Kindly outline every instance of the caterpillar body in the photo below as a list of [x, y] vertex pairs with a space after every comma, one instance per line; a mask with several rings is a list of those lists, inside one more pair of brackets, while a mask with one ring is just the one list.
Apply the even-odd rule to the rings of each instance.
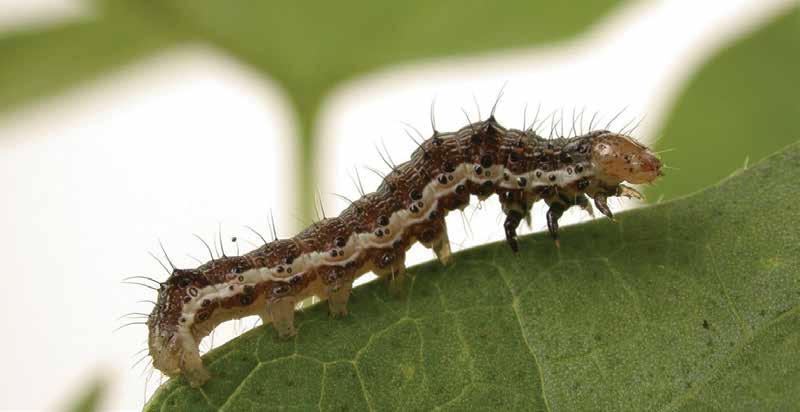
[[198, 347], [200, 341], [223, 321], [258, 314], [265, 323], [271, 323], [281, 338], [296, 334], [293, 322], [296, 303], [313, 296], [326, 300], [331, 316], [345, 316], [354, 279], [369, 271], [390, 280], [390, 285], [401, 285], [405, 276], [405, 253], [416, 241], [431, 249], [444, 265], [452, 259], [445, 221], [447, 212], [467, 206], [472, 194], [484, 199], [498, 193], [506, 217], [504, 227], [507, 243], [516, 252], [518, 247], [516, 230], [522, 219], [529, 219], [532, 205], [542, 199], [549, 207], [546, 217], [549, 232], [558, 247], [558, 220], [566, 209], [576, 206], [591, 212], [590, 197], [601, 214], [614, 219], [606, 200], [613, 196], [642, 197], [637, 191], [623, 183], [639, 184], [653, 182], [661, 173], [661, 163], [654, 153], [625, 134], [597, 130], [575, 137], [544, 138], [532, 130], [505, 129], [491, 116], [488, 120], [472, 123], [455, 132], [441, 133], [435, 130], [430, 138], [420, 143], [407, 162], [393, 167], [376, 190], [354, 201], [337, 217], [321, 219], [292, 238], [275, 240], [241, 256], [222, 256], [193, 269], [174, 269], [168, 279], [160, 284], [156, 305], [147, 319], [149, 352], [154, 367], [169, 376], [184, 375], [193, 387], [202, 386], [211, 376], [203, 366]]

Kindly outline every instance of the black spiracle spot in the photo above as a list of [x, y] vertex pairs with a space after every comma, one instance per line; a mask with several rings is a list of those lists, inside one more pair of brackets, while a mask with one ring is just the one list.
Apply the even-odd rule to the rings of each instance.
[[475, 174], [480, 175], [483, 173], [483, 170], [482, 166], [478, 165], [476, 165], [475, 167], [474, 165], [474, 170]]
[[344, 273], [340, 270], [337, 268], [328, 273], [325, 277], [328, 283], [334, 283], [336, 282], [343, 277]]
[[461, 194], [465, 193], [466, 189], [465, 185], [458, 185], [455, 190], [455, 191], [457, 194]]
[[575, 171], [578, 173], [582, 173], [584, 169], [584, 168], [581, 164], [575, 166]]
[[342, 248], [346, 246], [346, 242], [345, 238], [341, 237], [337, 237], [334, 241], [336, 247]]
[[416, 201], [421, 199], [422, 198], [422, 194], [417, 190], [413, 190], [410, 192], [410, 196], [412, 200]]
[[283, 296], [287, 294], [291, 291], [291, 287], [287, 284], [280, 284], [276, 286], [274, 286], [271, 290], [271, 295], [274, 297], [278, 297]]
[[385, 267], [389, 265], [395, 260], [395, 256], [394, 255], [390, 253], [385, 253], [387, 254], [383, 254], [380, 260], [380, 263], [381, 267]]
[[390, 222], [388, 217], [384, 215], [383, 215], [378, 218], [378, 224], [381, 226], [385, 226], [389, 225]]
[[521, 187], [525, 187], [527, 184], [528, 183], [527, 178], [523, 177], [519, 177], [517, 180], [518, 185]]
[[455, 171], [455, 167], [452, 163], [448, 162], [445, 162], [443, 165], [443, 170], [447, 173], [452, 173]]
[[448, 183], [448, 179], [446, 175], [443, 174], [438, 177], [437, 180], [440, 184], [444, 185]]

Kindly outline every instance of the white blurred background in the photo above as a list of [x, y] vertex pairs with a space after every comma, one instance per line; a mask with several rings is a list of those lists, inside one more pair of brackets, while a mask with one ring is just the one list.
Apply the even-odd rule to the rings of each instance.
[[[274, 214], [280, 236], [291, 236], [301, 226], [292, 175], [297, 157], [295, 118], [282, 91], [250, 69], [208, 46], [198, 45], [167, 51], [64, 94], [0, 115], [0, 185], [4, 193], [0, 208], [0, 259], [3, 263], [2, 324], [5, 338], [0, 340], [0, 353], [4, 353], [0, 409], [54, 409], [98, 374], [111, 382], [107, 408], [138, 410], [160, 381], [156, 375], [147, 380], [146, 359], [132, 369], [146, 343], [146, 327], [137, 324], [111, 332], [126, 321], [118, 317], [129, 312], [150, 312], [149, 304], [136, 301], [155, 298], [151, 290], [119, 283], [127, 275], [148, 275], [161, 279], [167, 275], [147, 251], [160, 255], [159, 239], [177, 266], [193, 266], [208, 257], [203, 245], [192, 236], [193, 232], [211, 241], [221, 228], [226, 252], [251, 250], [260, 241], [243, 226], [249, 224], [265, 234], [270, 211]], [[508, 127], [521, 128], [525, 104], [529, 123], [540, 105], [540, 117], [564, 112], [565, 134], [573, 126], [572, 116], [585, 110], [584, 129], [596, 111], [605, 123], [627, 106], [611, 129], [643, 119], [635, 135], [646, 142], [654, 138], [668, 107], [692, 71], [719, 48], [795, 3], [790, 0], [735, 0], [702, 2], [678, 0], [635, 2], [615, 11], [574, 40], [545, 47], [494, 54], [491, 59], [454, 58], [388, 69], [339, 87], [328, 99], [316, 132], [321, 143], [318, 151], [319, 189], [328, 216], [347, 206], [330, 193], [358, 197], [349, 175], [364, 164], [387, 171], [374, 146], [386, 145], [396, 163], [404, 161], [416, 146], [404, 133], [405, 121], [429, 136], [429, 108], [435, 97], [437, 129], [449, 132], [466, 124], [462, 106], [473, 121], [478, 118], [473, 93], [485, 119], [502, 85], [508, 82], [496, 115]], [[0, 31], [33, 24], [44, 25], [64, 19], [91, 19], [93, 12], [81, 2], [65, 0], [0, 0]], [[500, 207], [493, 199], [448, 218], [451, 240], [457, 250], [502, 238]], [[227, 325], [214, 335], [215, 346], [255, 325], [253, 319]], [[409, 264], [431, 259], [431, 252], [414, 247]], [[368, 190], [377, 186], [378, 178], [362, 168], [358, 171]], [[588, 220], [586, 213], [574, 211], [563, 218], [564, 223]], [[542, 209], [534, 209], [534, 231], [543, 230]], [[549, 120], [542, 130], [549, 133]]]

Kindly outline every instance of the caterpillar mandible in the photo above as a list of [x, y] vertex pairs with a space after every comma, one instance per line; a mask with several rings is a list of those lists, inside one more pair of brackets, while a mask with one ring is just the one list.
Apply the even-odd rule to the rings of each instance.
[[193, 269], [174, 269], [168, 279], [160, 284], [156, 303], [147, 321], [149, 331], [148, 346], [154, 367], [169, 376], [184, 375], [193, 387], [201, 387], [210, 377], [199, 354], [199, 342], [223, 321], [259, 314], [265, 324], [271, 322], [280, 337], [294, 336], [295, 305], [304, 299], [314, 296], [327, 300], [331, 316], [345, 316], [354, 279], [369, 271], [390, 280], [390, 286], [402, 284], [405, 274], [405, 253], [416, 241], [433, 250], [443, 265], [452, 260], [445, 219], [448, 212], [466, 207], [473, 194], [484, 200], [497, 193], [505, 215], [504, 230], [507, 243], [515, 253], [519, 250], [516, 229], [524, 218], [529, 220], [532, 205], [542, 199], [550, 209], [546, 214], [547, 226], [557, 248], [559, 244], [559, 218], [567, 209], [576, 206], [591, 212], [590, 198], [601, 213], [614, 219], [606, 199], [615, 196], [642, 198], [641, 194], [623, 183], [639, 184], [652, 182], [661, 175], [661, 162], [655, 154], [626, 134], [597, 130], [575, 137], [544, 138], [532, 130], [505, 129], [492, 115], [487, 120], [471, 123], [455, 132], [443, 133], [434, 130], [432, 136], [419, 144], [408, 161], [393, 168], [376, 190], [354, 201], [337, 217], [321, 219], [292, 238], [275, 240], [241, 256], [221, 256]]

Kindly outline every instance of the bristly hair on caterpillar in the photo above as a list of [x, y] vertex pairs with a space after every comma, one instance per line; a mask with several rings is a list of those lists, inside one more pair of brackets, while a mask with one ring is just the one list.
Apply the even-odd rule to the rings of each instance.
[[614, 220], [606, 199], [616, 196], [642, 198], [641, 194], [623, 183], [639, 184], [652, 182], [662, 175], [662, 164], [656, 154], [621, 131], [596, 130], [572, 137], [543, 138], [532, 129], [506, 129], [494, 119], [494, 108], [488, 120], [472, 122], [455, 132], [441, 133], [434, 128], [432, 136], [420, 142], [408, 161], [400, 164], [384, 159], [391, 168], [375, 192], [363, 194], [336, 217], [323, 218], [292, 238], [273, 240], [254, 250], [239, 256], [221, 256], [192, 269], [171, 269], [169, 278], [159, 284], [157, 301], [146, 322], [149, 329], [148, 348], [154, 367], [169, 376], [184, 375], [194, 388], [203, 385], [211, 376], [203, 365], [198, 346], [200, 341], [222, 322], [258, 314], [265, 324], [271, 323], [281, 338], [295, 335], [294, 316], [296, 303], [313, 296], [327, 300], [330, 314], [335, 317], [347, 315], [347, 304], [355, 278], [369, 271], [390, 280], [390, 287], [398, 288], [405, 278], [405, 253], [414, 243], [419, 242], [432, 250], [444, 265], [452, 260], [445, 219], [448, 212], [466, 207], [472, 194], [483, 200], [497, 193], [505, 215], [504, 230], [507, 243], [515, 253], [519, 250], [516, 231], [522, 219], [529, 219], [532, 205], [543, 200], [549, 208], [546, 214], [547, 226], [557, 248], [559, 244], [559, 219], [566, 210], [575, 206], [592, 212], [591, 200], [601, 213]]

